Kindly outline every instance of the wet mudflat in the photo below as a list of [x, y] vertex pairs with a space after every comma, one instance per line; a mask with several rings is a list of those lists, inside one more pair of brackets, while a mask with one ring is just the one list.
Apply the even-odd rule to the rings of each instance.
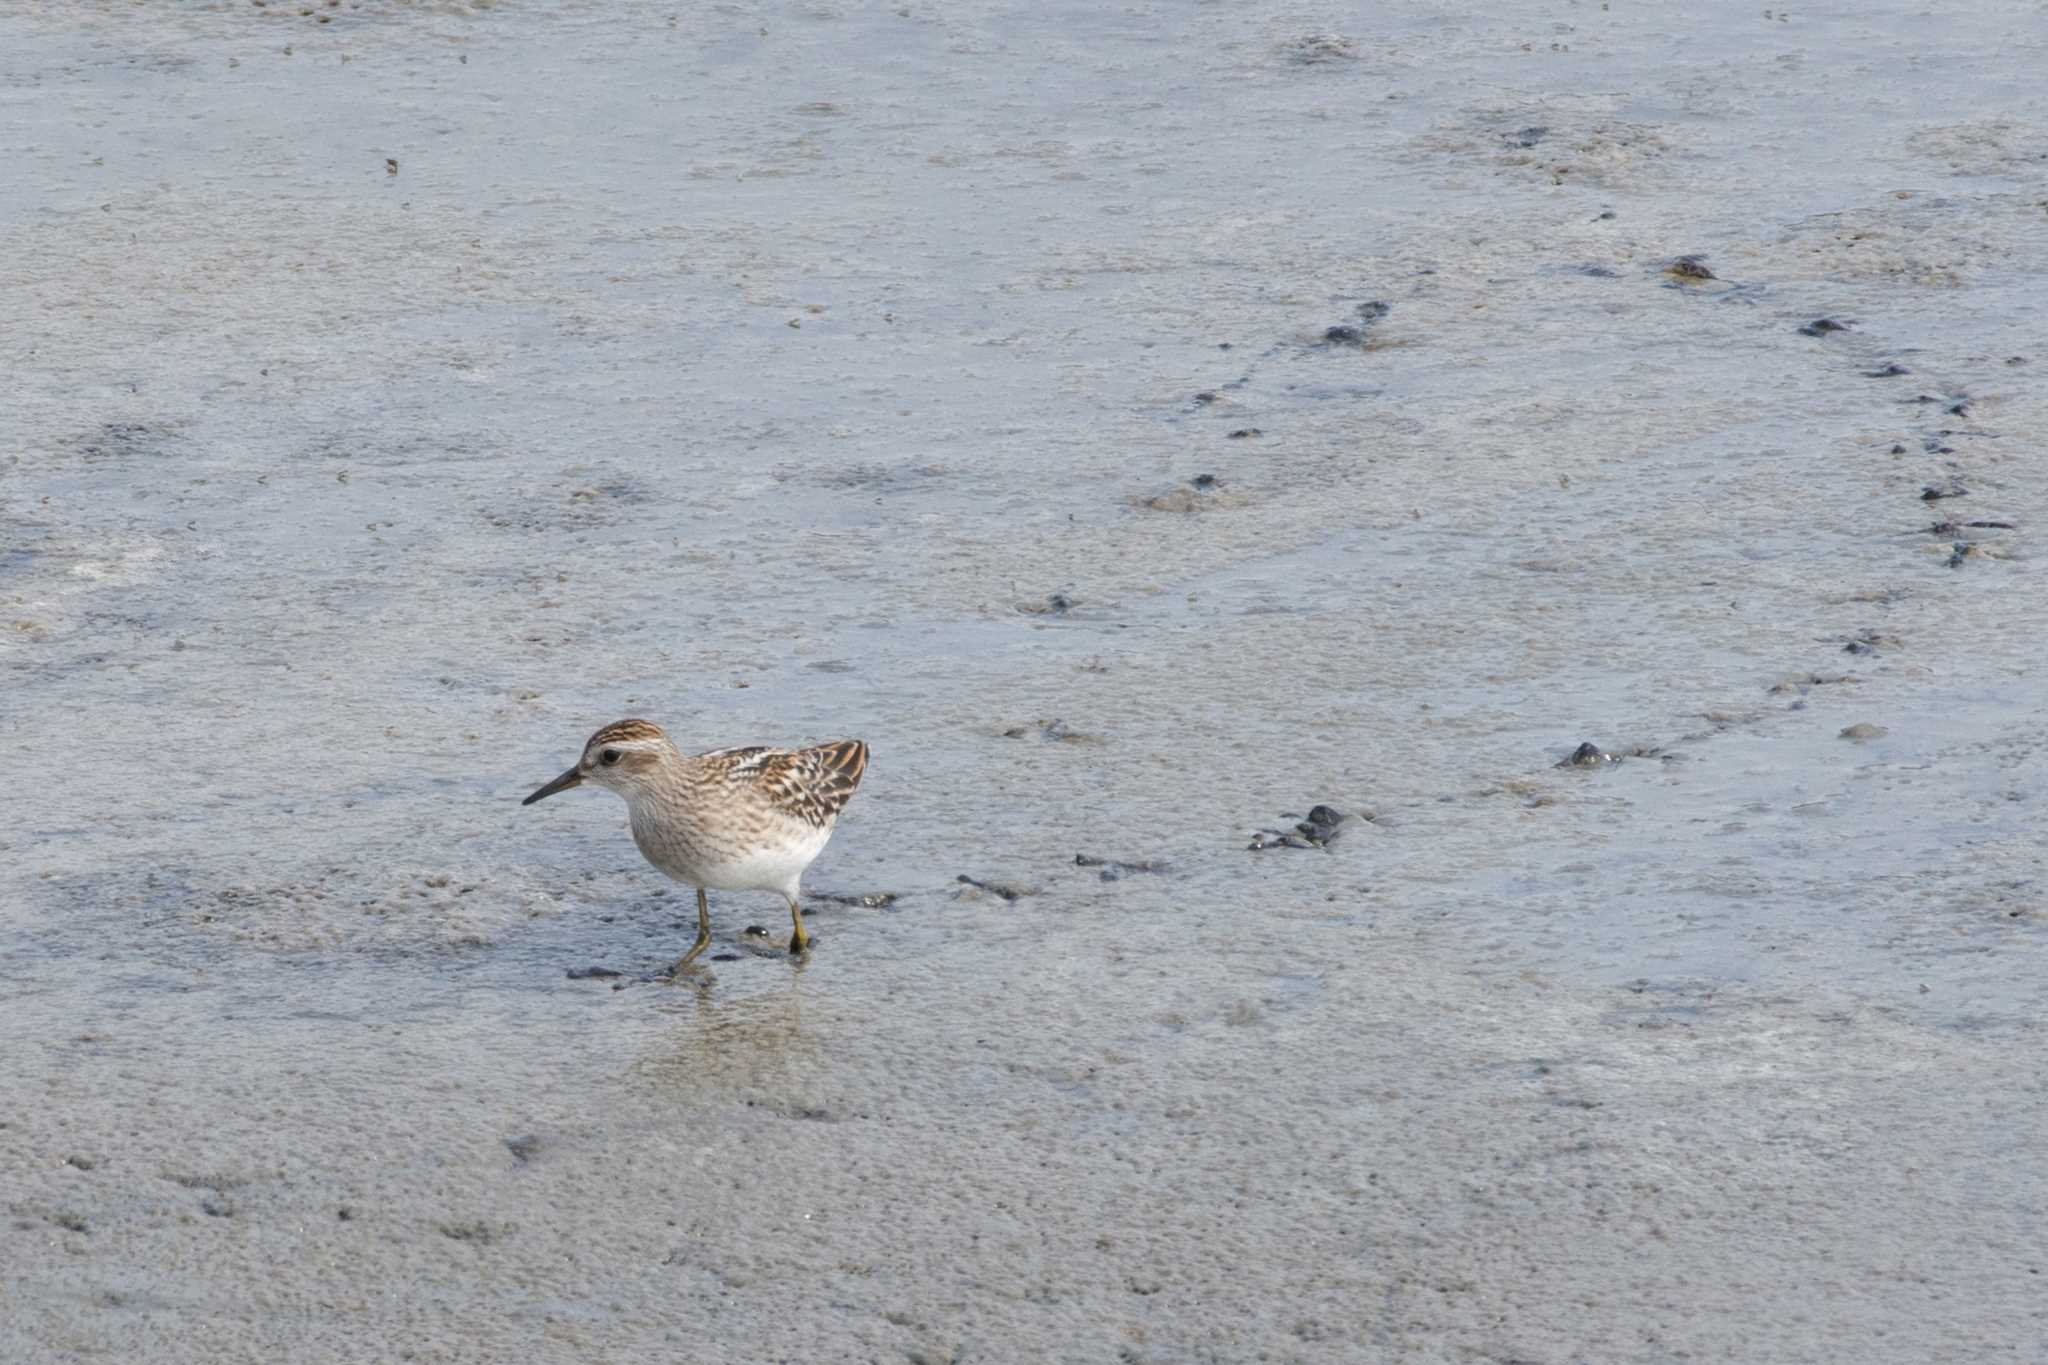
[[[2043, 591], [2041, 122], [2025, 111], [2048, 37], [1998, 5], [1702, 15], [1679, 43], [1662, 16], [1520, 4], [1385, 17], [1272, 7], [526, 8], [363, 4], [15, 7], [0, 17], [0, 289], [0, 530], [0, 1358], [11, 1360], [2023, 1360], [2048, 1336], [2044, 1200]], [[866, 738], [870, 774], [810, 881], [815, 952], [790, 963], [775, 897], [717, 896], [710, 973], [692, 987], [648, 983], [692, 937], [694, 902], [645, 865], [601, 792], [518, 808], [600, 722], [636, 713], [698, 746]]]

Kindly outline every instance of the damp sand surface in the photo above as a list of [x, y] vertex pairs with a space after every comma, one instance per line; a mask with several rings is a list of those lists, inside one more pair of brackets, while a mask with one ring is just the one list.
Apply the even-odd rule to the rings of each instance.
[[[2040, 205], [2048, 31], [2007, 4], [1841, 4], [1670, 15], [1633, 6], [928, 5], [12, 4], [0, 18], [0, 364], [0, 1357], [9, 1360], [2038, 1361], [2047, 1332], [2042, 756], [2048, 216]], [[640, 714], [696, 747], [863, 737], [868, 780], [810, 879], [815, 952], [792, 964], [773, 896], [719, 895], [710, 972], [685, 987], [647, 982], [691, 937], [691, 898], [644, 866], [602, 792], [518, 807], [601, 722]]]

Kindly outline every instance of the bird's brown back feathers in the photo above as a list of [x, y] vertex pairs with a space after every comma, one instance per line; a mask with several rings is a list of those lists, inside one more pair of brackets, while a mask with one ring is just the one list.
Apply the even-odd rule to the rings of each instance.
[[860, 740], [842, 740], [798, 750], [743, 748], [717, 751], [697, 756], [697, 761], [719, 771], [726, 779], [747, 782], [781, 813], [821, 828], [835, 821], [858, 787], [867, 765], [868, 746]]

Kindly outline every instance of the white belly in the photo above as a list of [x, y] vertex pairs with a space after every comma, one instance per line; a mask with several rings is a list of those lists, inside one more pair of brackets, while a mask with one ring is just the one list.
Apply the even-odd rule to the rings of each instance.
[[656, 866], [677, 880], [709, 890], [773, 890], [795, 899], [802, 873], [816, 858], [830, 838], [831, 829], [800, 825], [777, 831], [780, 836], [743, 851], [692, 849], [671, 846], [655, 851], [642, 846]]

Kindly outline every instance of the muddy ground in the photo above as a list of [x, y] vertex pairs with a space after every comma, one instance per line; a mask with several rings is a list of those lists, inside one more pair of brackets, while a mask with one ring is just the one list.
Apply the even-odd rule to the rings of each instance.
[[[2048, 28], [2005, 3], [1697, 12], [1603, 4], [1336, 6], [16, 4], [0, 12], [0, 980], [0, 1356], [11, 1361], [2037, 1361], [2048, 1333], [2044, 1237], [2043, 583]], [[866, 738], [870, 776], [810, 880], [816, 951], [792, 965], [774, 896], [718, 896], [712, 972], [689, 987], [647, 983], [691, 938], [691, 899], [638, 859], [616, 800], [591, 791], [520, 809], [599, 723], [647, 715], [692, 747]]]

